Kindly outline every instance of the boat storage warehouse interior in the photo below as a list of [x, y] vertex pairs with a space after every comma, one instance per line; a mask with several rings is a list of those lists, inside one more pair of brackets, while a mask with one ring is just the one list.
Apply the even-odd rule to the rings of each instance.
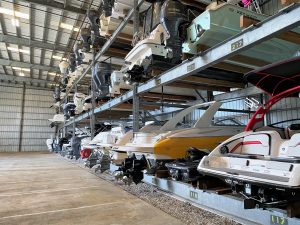
[[300, 0], [0, 0], [0, 224], [7, 225], [300, 225]]

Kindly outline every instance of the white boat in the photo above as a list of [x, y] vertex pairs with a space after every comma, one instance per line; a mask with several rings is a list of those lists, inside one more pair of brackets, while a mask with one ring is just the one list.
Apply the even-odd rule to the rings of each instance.
[[263, 125], [264, 116], [270, 111], [271, 107], [281, 100], [288, 97], [298, 95], [300, 88], [299, 82], [300, 62], [300, 56], [292, 59], [274, 64], [249, 73], [246, 77], [248, 81], [262, 89], [273, 96], [273, 97], [257, 110], [249, 122], [245, 131], [228, 139], [218, 146], [207, 156], [202, 159], [198, 167], [198, 171], [203, 174], [219, 178], [229, 184], [235, 193], [241, 194], [245, 200], [245, 208], [282, 206], [295, 203], [299, 204], [300, 198], [300, 118], [281, 118], [280, 122]]
[[[223, 103], [217, 102], [209, 102], [195, 105], [183, 110], [165, 124], [159, 129], [152, 130], [151, 132], [141, 132], [134, 134], [133, 140], [122, 146], [113, 147], [112, 152], [112, 156], [116, 152], [120, 155], [129, 155], [123, 161], [120, 168], [122, 176], [127, 173], [126, 179], [133, 179], [135, 183], [139, 182], [142, 178], [142, 172], [145, 168], [150, 173], [157, 173], [159, 167], [163, 167], [166, 162], [172, 161], [178, 158], [183, 158], [187, 155], [187, 150], [192, 147], [199, 149], [201, 151], [208, 153], [216, 147], [221, 142], [243, 130], [243, 126], [216, 126], [212, 125], [213, 118]], [[191, 128], [187, 128], [177, 127], [177, 124], [183, 120], [183, 118], [198, 108], [205, 108], [209, 106], [209, 107]], [[130, 172], [128, 171], [134, 171], [134, 175]], [[117, 160], [118, 164], [120, 164], [120, 160]], [[135, 168], [137, 164], [139, 168]], [[138, 164], [136, 163], [140, 160]], [[135, 177], [136, 174], [138, 178]]]

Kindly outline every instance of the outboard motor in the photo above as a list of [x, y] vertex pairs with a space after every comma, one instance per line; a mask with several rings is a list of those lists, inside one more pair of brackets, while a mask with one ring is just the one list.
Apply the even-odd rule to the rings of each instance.
[[66, 120], [70, 118], [71, 117], [75, 116], [75, 111], [76, 105], [73, 103], [69, 103], [65, 104], [63, 109], [64, 111], [64, 115]]
[[115, 0], [103, 0], [103, 13], [105, 17], [110, 17], [112, 14], [112, 8], [113, 10]]
[[55, 86], [55, 88], [53, 92], [53, 97], [55, 102], [58, 102], [62, 99], [60, 99], [61, 90], [60, 86]]
[[64, 138], [60, 138], [58, 141], [57, 145], [54, 146], [54, 149], [56, 153], [61, 151], [62, 149], [63, 144], [67, 144], [69, 141], [65, 136]]
[[152, 5], [147, 11], [144, 20], [144, 25], [143, 30], [144, 28], [144, 35], [147, 36], [160, 24], [160, 17], [163, 0], [155, 0], [151, 2], [152, 4]]
[[94, 48], [95, 48], [99, 47], [101, 39], [100, 38], [100, 31], [99, 33], [100, 25], [100, 13], [98, 11], [94, 10], [89, 10], [87, 14], [87, 16], [91, 26], [91, 42]]
[[67, 73], [67, 71], [69, 66], [68, 62], [64, 61], [61, 61], [59, 64], [60, 71], [62, 75], [68, 74]]
[[161, 11], [160, 18], [160, 22], [164, 28], [166, 36], [164, 38], [166, 47], [170, 49], [170, 53], [169, 57], [172, 63], [178, 63], [181, 61], [182, 53], [182, 45], [185, 39], [185, 35], [187, 27], [189, 23], [186, 6], [177, 0], [166, 0], [163, 5]]
[[82, 138], [76, 136], [71, 139], [71, 150], [72, 148], [71, 152], [70, 152], [68, 157], [71, 158], [75, 157], [76, 160], [80, 158], [81, 142], [81, 140]]
[[88, 28], [82, 28], [80, 32], [80, 37], [82, 41], [82, 52], [88, 52], [90, 51], [91, 37], [91, 30]]
[[61, 79], [61, 83], [63, 88], [66, 88], [68, 83], [69, 78], [68, 75], [63, 75], [63, 77]]
[[137, 159], [134, 153], [132, 154], [126, 158], [124, 160], [119, 168], [114, 174], [116, 179], [120, 179], [126, 184], [130, 184], [133, 182], [136, 184], [140, 183], [144, 177], [143, 174], [144, 176], [143, 169], [144, 171], [147, 167], [147, 161], [144, 155], [140, 158], [142, 159]]
[[95, 90], [99, 98], [107, 96], [109, 93], [110, 78], [112, 70], [110, 64], [103, 62], [97, 62], [95, 66], [92, 77], [93, 79]]
[[83, 45], [82, 47], [82, 42], [78, 43], [80, 42], [76, 42], [73, 48], [73, 51], [75, 55], [76, 61], [76, 65], [79, 66], [83, 63], [83, 58], [82, 53], [79, 52], [79, 49], [82, 49]]
[[74, 53], [71, 53], [68, 59], [69, 67], [70, 72], [74, 72], [76, 69], [76, 57]]

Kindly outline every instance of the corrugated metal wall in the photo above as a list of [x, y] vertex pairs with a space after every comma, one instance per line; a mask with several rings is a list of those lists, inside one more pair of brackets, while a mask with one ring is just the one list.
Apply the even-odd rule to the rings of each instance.
[[21, 116], [21, 110], [22, 96], [23, 90], [22, 88], [10, 87], [0, 86], [0, 152], [13, 151], [18, 151], [19, 147], [20, 130]]
[[270, 124], [277, 123], [283, 121], [290, 120], [294, 120], [285, 123], [281, 123], [276, 126], [283, 127], [285, 127], [291, 124], [300, 124], [299, 114], [300, 100], [298, 97], [291, 97], [293, 98], [289, 98], [283, 99], [271, 108], [271, 113], [270, 111], [268, 120], [269, 119], [268, 123]]
[[261, 1], [262, 3], [262, 8], [261, 6], [262, 13], [266, 14], [267, 15], [273, 15], [277, 13], [278, 13], [279, 10], [285, 7], [285, 6], [281, 4], [281, 0], [264, 0], [266, 1]]
[[47, 151], [46, 143], [46, 139], [52, 136], [55, 132], [54, 128], [50, 128], [48, 119], [53, 117], [55, 110], [48, 107], [52, 104], [52, 92], [47, 90], [41, 90], [30, 87], [25, 87], [25, 89], [21, 86], [0, 86], [0, 152], [35, 151]]

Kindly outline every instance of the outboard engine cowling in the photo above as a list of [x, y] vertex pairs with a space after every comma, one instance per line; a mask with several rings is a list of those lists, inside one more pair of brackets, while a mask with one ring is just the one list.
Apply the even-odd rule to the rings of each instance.
[[66, 74], [67, 72], [67, 70], [69, 66], [68, 62], [64, 61], [61, 61], [59, 64], [60, 71], [62, 75]]
[[185, 39], [186, 29], [189, 23], [187, 12], [187, 7], [183, 4], [177, 0], [166, 0], [163, 5], [161, 10], [160, 21], [165, 30], [165, 43], [166, 47], [170, 49], [170, 55], [169, 57], [173, 63], [177, 63], [181, 61], [182, 53], [182, 45]]
[[58, 102], [62, 99], [60, 99], [61, 90], [60, 86], [55, 86], [55, 88], [53, 92], [53, 97], [55, 102]]
[[110, 17], [112, 14], [112, 8], [113, 10], [115, 0], [103, 0], [103, 13], [105, 17]]
[[83, 58], [82, 53], [79, 52], [79, 49], [82, 49], [83, 45], [82, 47], [82, 42], [78, 43], [80, 42], [76, 42], [73, 48], [73, 51], [75, 55], [76, 61], [76, 65], [79, 66], [83, 63]]
[[110, 78], [112, 70], [110, 64], [103, 62], [97, 62], [95, 66], [92, 77], [93, 79], [95, 90], [99, 98], [107, 96], [109, 94]]
[[70, 72], [74, 72], [76, 69], [76, 57], [74, 53], [71, 53], [68, 59], [69, 67]]
[[88, 52], [90, 51], [91, 37], [91, 30], [88, 28], [82, 28], [80, 32], [80, 37], [82, 41], [82, 52]]
[[89, 10], [87, 14], [87, 16], [91, 26], [91, 43], [95, 49], [96, 48], [99, 47], [101, 39], [100, 38], [100, 31], [99, 33], [100, 25], [100, 12], [99, 12], [95, 10]]
[[80, 158], [81, 142], [81, 140], [82, 138], [75, 136], [74, 138], [72, 137], [71, 141], [71, 145], [72, 151], [70, 155], [70, 157], [75, 157], [76, 160]]
[[68, 74], [67, 76], [66, 74], [62, 76], [64, 77], [61, 78], [61, 83], [63, 88], [66, 88], [69, 80]]
[[64, 115], [66, 120], [70, 118], [71, 117], [75, 116], [75, 111], [76, 105], [73, 103], [69, 103], [65, 104], [63, 109], [64, 111]]

